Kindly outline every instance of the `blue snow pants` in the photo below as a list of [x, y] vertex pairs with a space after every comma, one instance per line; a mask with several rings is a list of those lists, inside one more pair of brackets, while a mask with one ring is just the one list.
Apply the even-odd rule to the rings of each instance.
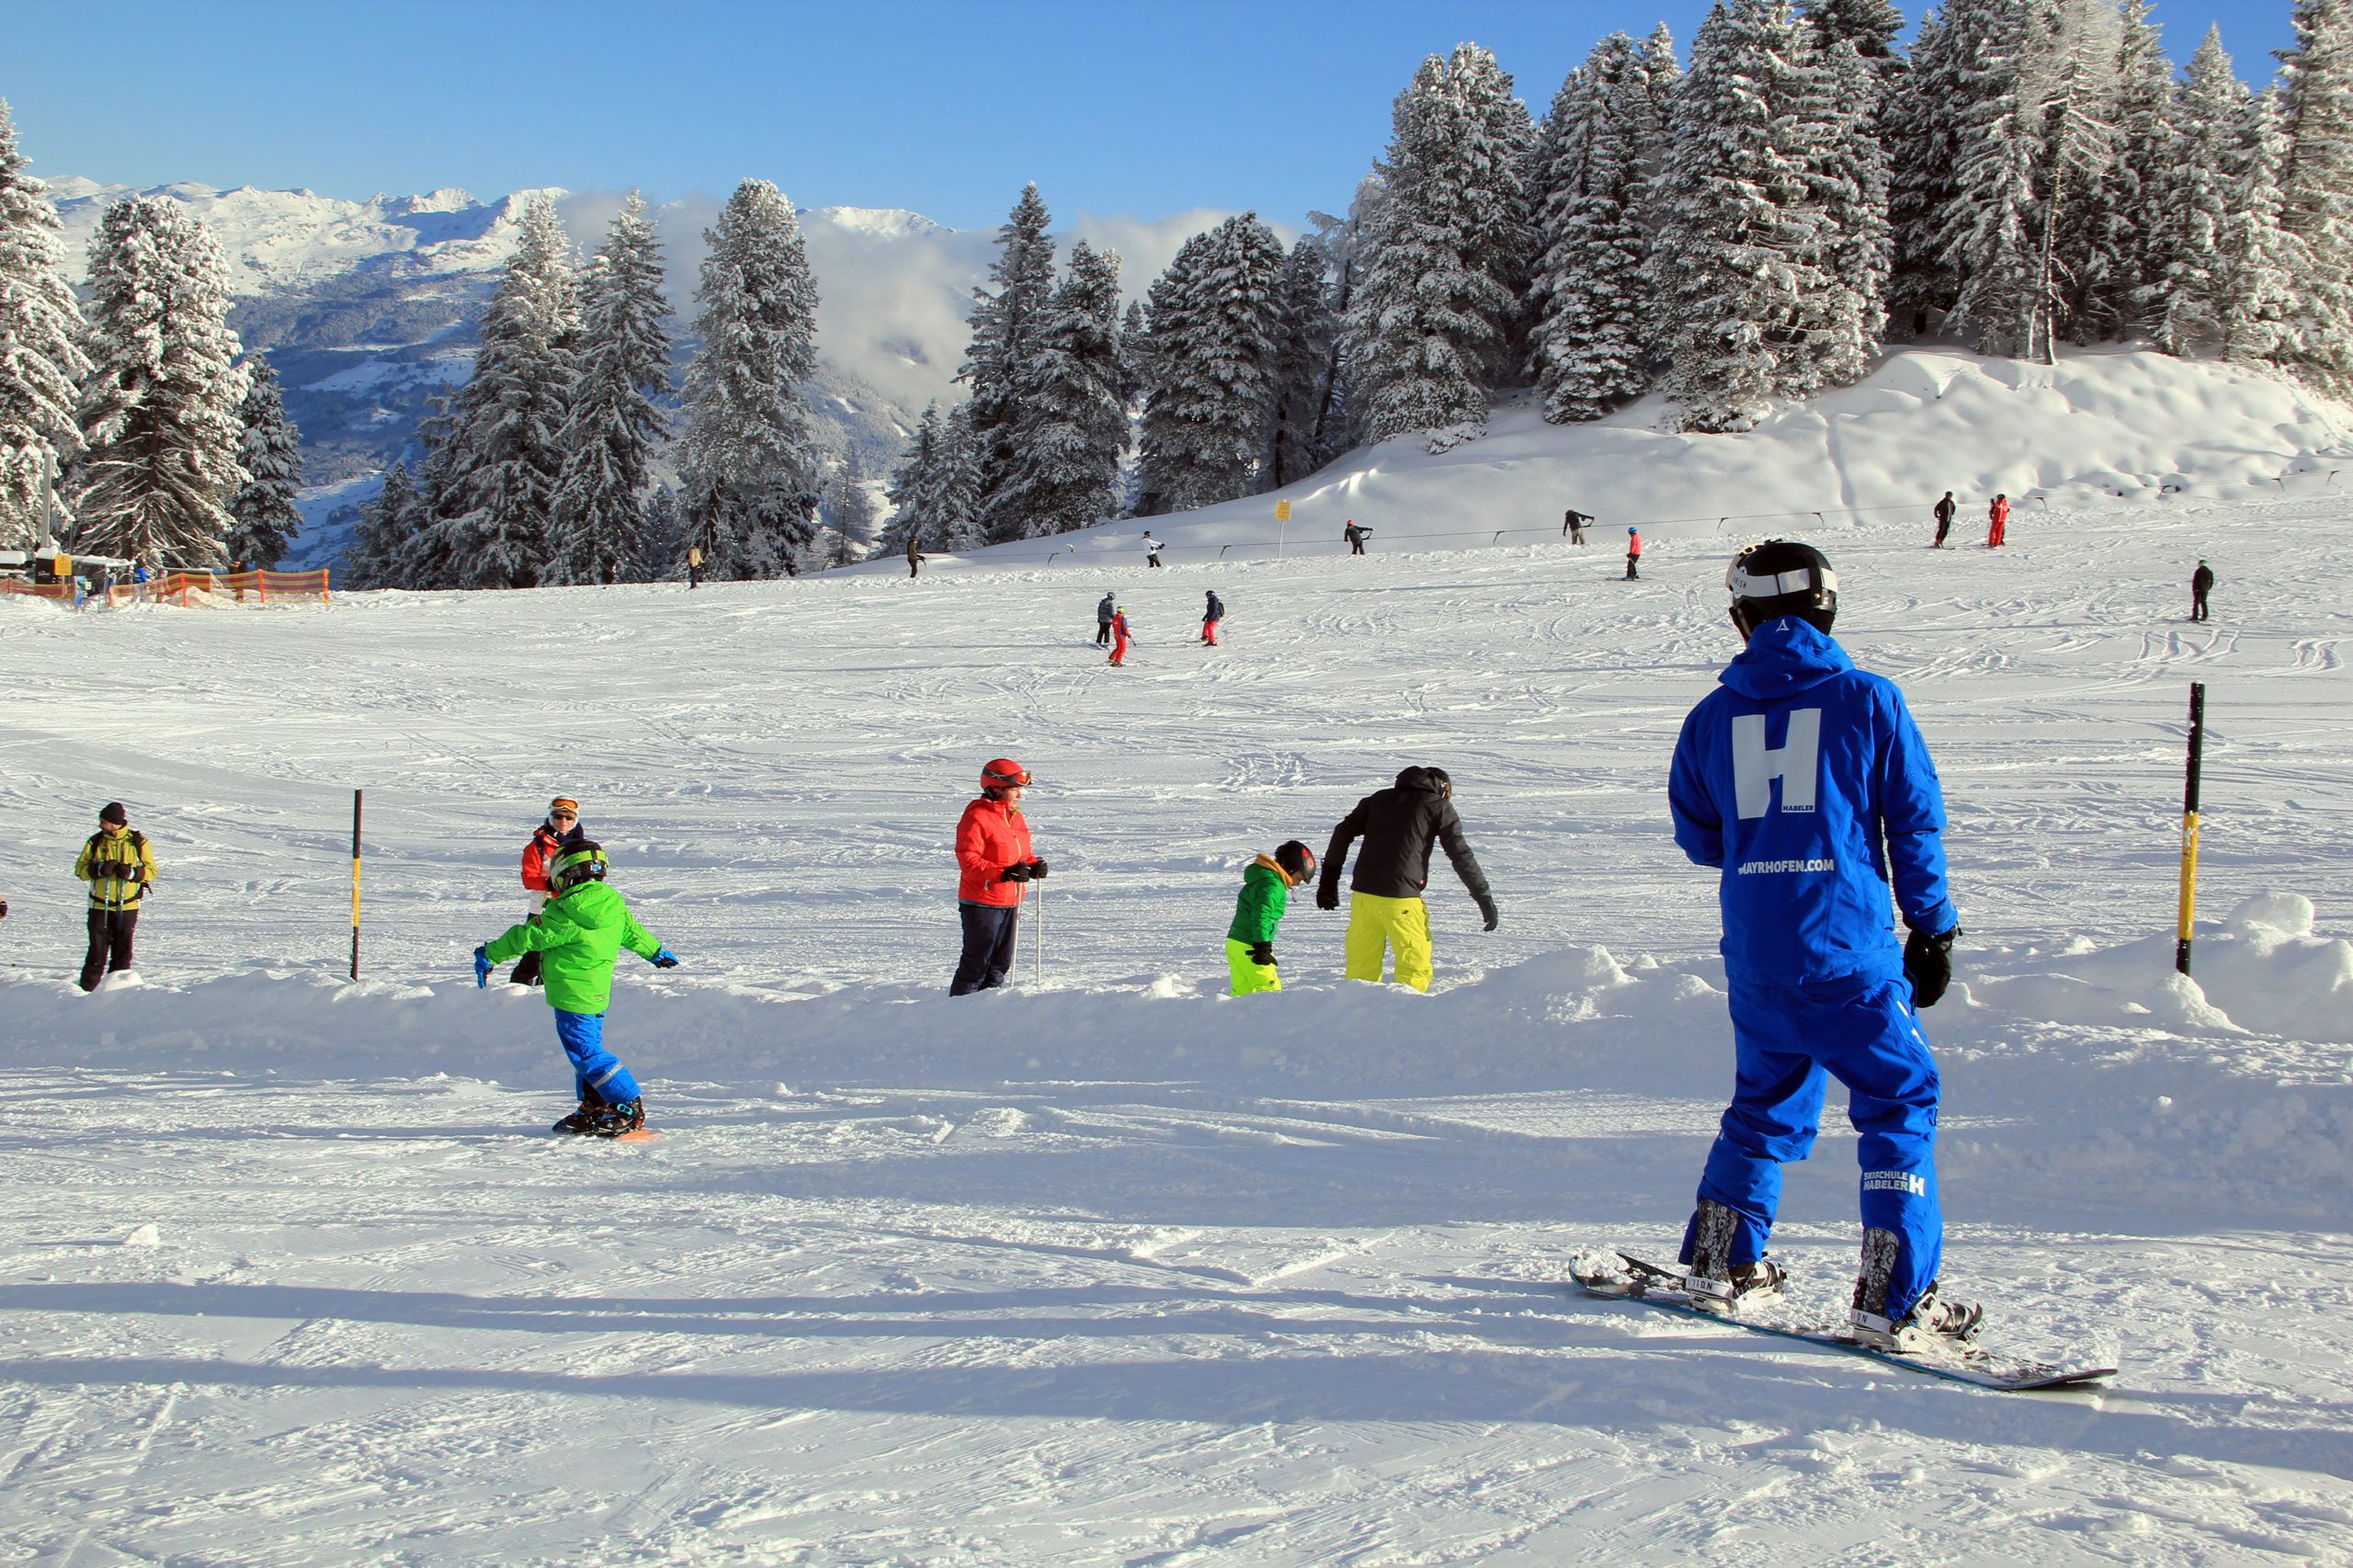
[[1012, 963], [1020, 906], [984, 905], [960, 900], [962, 943], [959, 963], [951, 981], [951, 996], [1001, 986]]
[[[1887, 1293], [1886, 1315], [1900, 1320], [1938, 1276], [1942, 1227], [1933, 1153], [1939, 1091], [1938, 1070], [1910, 1000], [1910, 983], [1900, 974], [1890, 979], [1860, 975], [1798, 983], [1732, 983], [1729, 1001], [1738, 1062], [1735, 1091], [1706, 1164], [1699, 1192], [1741, 1216], [1730, 1259], [1736, 1267], [1762, 1256], [1781, 1195], [1781, 1163], [1805, 1160], [1816, 1138], [1829, 1074], [1849, 1090], [1849, 1118], [1859, 1135], [1861, 1222], [1896, 1234], [1901, 1245]], [[1692, 1236], [1687, 1232], [1683, 1256], [1689, 1257]]]
[[574, 1066], [577, 1095], [583, 1100], [594, 1098], [615, 1106], [641, 1098], [641, 1088], [631, 1074], [603, 1044], [604, 1014], [589, 1015], [553, 1009], [556, 1030], [563, 1047]]

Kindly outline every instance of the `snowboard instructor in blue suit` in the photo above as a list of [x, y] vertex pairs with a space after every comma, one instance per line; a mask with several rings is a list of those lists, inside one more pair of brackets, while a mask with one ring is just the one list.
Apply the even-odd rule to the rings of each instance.
[[[1922, 736], [1893, 682], [1859, 670], [1829, 632], [1836, 612], [1836, 578], [1822, 552], [1800, 542], [1771, 540], [1744, 550], [1727, 572], [1732, 619], [1747, 644], [1683, 723], [1668, 791], [1676, 840], [1694, 863], [1719, 868], [1723, 954], [1736, 1055], [1736, 1089], [1707, 1162], [1681, 1256], [1692, 1302], [1729, 1312], [1741, 1295], [1779, 1290], [1784, 1273], [1763, 1255], [1781, 1191], [1780, 1165], [1807, 1157], [1817, 1133], [1828, 1075], [1847, 1085], [1859, 1144], [1864, 1252], [1851, 1314], [1857, 1339], [1880, 1349], [1914, 1350], [1972, 1335], [1981, 1312], [1938, 1296], [1942, 1227], [1933, 1150], [1939, 1094], [1938, 1072], [1916, 1015], [1945, 992], [1959, 919], [1947, 890], [1940, 786]], [[1892, 929], [1891, 904], [1911, 931], [1900, 947]]]

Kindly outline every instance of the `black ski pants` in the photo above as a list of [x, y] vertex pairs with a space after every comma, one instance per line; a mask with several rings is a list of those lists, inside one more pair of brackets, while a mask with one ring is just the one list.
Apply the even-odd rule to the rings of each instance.
[[1098, 646], [1108, 646], [1112, 639], [1112, 623], [1108, 620], [1099, 620], [1097, 636], [1097, 640]]
[[1638, 554], [1630, 553], [1626, 559], [1627, 563], [1625, 576], [1625, 580], [1637, 580], [1639, 576], [1638, 569], [1640, 558]]
[[2208, 590], [2193, 587], [2193, 609], [2191, 617], [2192, 621], [2203, 621], [2210, 619], [2210, 612], [2208, 603]]
[[122, 909], [92, 908], [88, 913], [88, 948], [78, 983], [84, 992], [95, 991], [104, 974], [133, 968], [133, 937], [139, 912], [136, 907]]
[[984, 905], [959, 901], [962, 930], [962, 950], [951, 984], [951, 996], [1001, 986], [1012, 963], [1020, 906]]

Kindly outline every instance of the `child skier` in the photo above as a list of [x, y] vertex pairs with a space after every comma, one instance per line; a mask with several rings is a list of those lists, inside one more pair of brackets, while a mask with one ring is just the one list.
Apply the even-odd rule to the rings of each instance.
[[603, 1044], [604, 1016], [609, 1004], [615, 960], [623, 945], [663, 969], [675, 968], [679, 960], [633, 919], [621, 895], [605, 884], [608, 859], [598, 844], [585, 840], [563, 848], [549, 867], [549, 902], [535, 920], [514, 926], [493, 941], [472, 950], [478, 986], [485, 985], [493, 967], [527, 951], [544, 952], [543, 981], [560, 1041], [574, 1067], [578, 1107], [552, 1127], [555, 1131], [612, 1138], [640, 1132], [645, 1125], [641, 1089], [633, 1076]]
[[1272, 943], [1277, 927], [1286, 910], [1288, 890], [1303, 882], [1315, 872], [1316, 859], [1312, 848], [1294, 839], [1279, 846], [1272, 856], [1259, 855], [1245, 870], [1234, 916], [1229, 927], [1226, 948], [1234, 996], [1282, 989]]
[[1224, 616], [1224, 607], [1214, 590], [1207, 590], [1202, 627], [1202, 641], [1205, 645], [1215, 646], [1218, 642], [1218, 629]]
[[1107, 662], [1109, 665], [1123, 665], [1131, 635], [1124, 607], [1119, 607], [1115, 609], [1111, 624], [1113, 650]]

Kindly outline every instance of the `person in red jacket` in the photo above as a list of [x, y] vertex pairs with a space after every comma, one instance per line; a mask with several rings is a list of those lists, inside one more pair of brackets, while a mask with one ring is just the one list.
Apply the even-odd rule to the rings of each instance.
[[1639, 564], [1643, 551], [1642, 539], [1636, 528], [1631, 526], [1628, 529], [1628, 540], [1625, 580], [1639, 580]]
[[1990, 505], [1989, 518], [1988, 548], [2001, 547], [2005, 544], [2006, 525], [2012, 511], [2005, 493], [1996, 496]]
[[1110, 626], [1114, 642], [1113, 650], [1107, 662], [1110, 665], [1122, 665], [1131, 635], [1123, 606], [1116, 608]]
[[[547, 817], [533, 833], [521, 856], [521, 879], [529, 899], [529, 913], [526, 922], [535, 922], [550, 897], [549, 863], [555, 851], [564, 845], [583, 841], [576, 801], [560, 795], [551, 801]], [[541, 984], [541, 954], [529, 950], [518, 960], [509, 978], [512, 983], [530, 985]]]
[[951, 996], [1001, 986], [1012, 963], [1017, 918], [1028, 882], [1046, 877], [1048, 862], [1032, 855], [1029, 826], [1019, 806], [1032, 775], [1013, 758], [996, 758], [982, 769], [980, 797], [967, 805], [956, 831], [955, 850], [960, 870], [958, 895], [963, 946], [950, 988]]

